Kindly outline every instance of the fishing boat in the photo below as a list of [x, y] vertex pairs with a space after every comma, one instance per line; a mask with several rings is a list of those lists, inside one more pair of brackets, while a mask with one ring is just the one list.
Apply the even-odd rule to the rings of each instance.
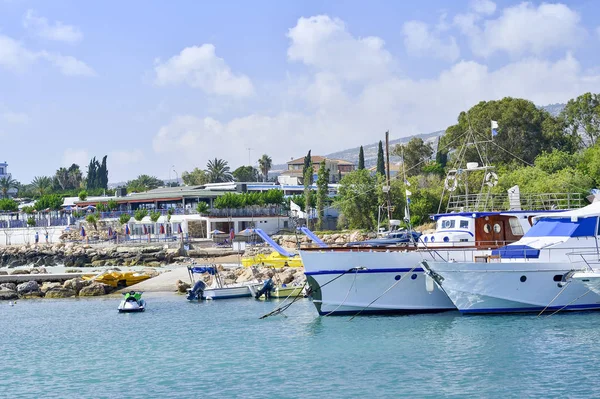
[[[226, 285], [223, 281], [216, 265], [208, 265], [198, 266], [194, 265], [187, 268], [193, 287], [187, 290], [187, 299], [191, 301], [197, 301], [206, 299], [210, 300], [238, 298], [251, 296], [251, 287], [259, 287], [263, 284], [257, 281]], [[195, 280], [194, 275], [208, 273], [211, 277], [212, 283], [208, 288], [202, 279]]]
[[145, 311], [146, 305], [146, 301], [141, 298], [143, 292], [129, 291], [131, 292], [123, 293], [124, 297], [120, 303], [118, 307], [119, 313], [124, 313], [141, 312]]
[[252, 296], [258, 299], [282, 298], [295, 297], [302, 295], [303, 297], [304, 286], [293, 285], [279, 284], [275, 284], [271, 278], [263, 282], [262, 286], [257, 286], [255, 285], [249, 286]]
[[591, 266], [600, 262], [598, 242], [600, 207], [600, 200], [580, 209], [535, 217], [535, 225], [518, 241], [494, 250], [485, 258], [467, 260], [425, 261], [423, 265], [426, 271], [447, 294], [461, 313], [497, 313], [534, 312], [566, 310], [600, 310], [600, 295], [598, 271]]

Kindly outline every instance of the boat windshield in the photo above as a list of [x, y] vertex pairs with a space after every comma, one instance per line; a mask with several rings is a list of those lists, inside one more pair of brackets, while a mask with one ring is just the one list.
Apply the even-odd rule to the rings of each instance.
[[543, 237], [550, 236], [573, 237], [595, 236], [596, 234], [597, 217], [590, 217], [588, 218], [581, 218], [576, 221], [573, 221], [569, 218], [541, 218], [533, 225], [525, 235], [525, 237]]
[[438, 221], [437, 226], [437, 230], [461, 229], [468, 229], [469, 227], [469, 220], [465, 219], [447, 219], [443, 218]]

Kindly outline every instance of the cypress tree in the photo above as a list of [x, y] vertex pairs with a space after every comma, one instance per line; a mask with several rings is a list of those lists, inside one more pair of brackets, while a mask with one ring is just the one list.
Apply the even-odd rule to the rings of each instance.
[[364, 158], [364, 153], [363, 146], [360, 146], [359, 155], [358, 166], [358, 170], [360, 170], [365, 169]]
[[440, 165], [443, 168], [445, 168], [447, 163], [448, 156], [447, 152], [440, 148], [441, 141], [440, 140], [441, 137], [438, 138], [436, 157], [436, 163]]
[[[312, 185], [313, 181], [312, 161], [311, 154], [311, 150], [309, 150], [307, 154], [304, 158], [303, 175], [304, 179], [305, 177], [305, 181], [304, 183], [305, 187], [308, 185]], [[308, 182], [306, 180], [307, 174], [307, 170], [310, 169], [310, 178]]]
[[98, 174], [98, 184], [99, 182], [98, 188], [108, 189], [107, 188], [108, 180], [107, 159], [107, 155], [105, 155], [102, 160], [102, 162], [98, 169], [97, 176]]
[[385, 165], [383, 147], [382, 142], [380, 139], [379, 143], [377, 161], [377, 174], [379, 174], [383, 176], [385, 176]]
[[90, 161], [88, 168], [86, 186], [88, 190], [96, 188], [97, 174], [97, 166], [96, 168], [97, 162], [94, 156]]

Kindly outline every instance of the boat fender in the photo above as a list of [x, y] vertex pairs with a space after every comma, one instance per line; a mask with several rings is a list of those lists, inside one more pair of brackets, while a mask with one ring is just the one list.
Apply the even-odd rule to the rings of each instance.
[[425, 275], [425, 277], [426, 291], [430, 293], [434, 291], [434, 280], [429, 275]]

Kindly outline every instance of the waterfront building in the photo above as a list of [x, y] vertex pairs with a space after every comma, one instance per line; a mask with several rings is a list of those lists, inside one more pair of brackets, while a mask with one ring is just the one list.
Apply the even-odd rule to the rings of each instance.
[[[316, 181], [321, 162], [324, 160], [326, 166], [329, 170], [330, 183], [338, 183], [343, 176], [355, 170], [355, 166], [352, 162], [336, 159], [331, 159], [321, 156], [311, 156], [313, 171], [313, 181]], [[303, 178], [304, 156], [287, 162], [287, 170], [283, 171], [278, 177], [278, 182], [283, 185], [303, 185], [304, 177]]]
[[[4, 162], [0, 162], [0, 179], [11, 178], [12, 176], [8, 171], [8, 164], [5, 160]], [[9, 196], [13, 197], [17, 194], [17, 190], [13, 188], [11, 188], [8, 192]]]

